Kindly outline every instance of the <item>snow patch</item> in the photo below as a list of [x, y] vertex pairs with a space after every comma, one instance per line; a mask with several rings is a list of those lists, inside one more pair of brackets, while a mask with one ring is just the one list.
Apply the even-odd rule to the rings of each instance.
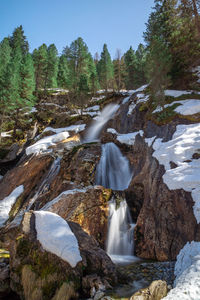
[[127, 115], [131, 115], [136, 106], [136, 105], [133, 101], [129, 106], [128, 112]]
[[[200, 223], [200, 159], [193, 159], [192, 157], [194, 153], [199, 153], [200, 145], [200, 123], [195, 124], [187, 125], [178, 125], [174, 134], [171, 141], [166, 142], [162, 142], [162, 139], [156, 139], [153, 145], [154, 152], [153, 155], [158, 160], [160, 164], [164, 165], [166, 171], [163, 176], [163, 180], [170, 190], [180, 189], [184, 189], [186, 191], [191, 192], [191, 194], [195, 203], [193, 207], [194, 214], [198, 223]], [[171, 161], [175, 163], [178, 167], [171, 169], [170, 164]]]
[[94, 105], [96, 106], [89, 107], [84, 110], [86, 111], [99, 111], [100, 110], [100, 106], [98, 105]]
[[121, 143], [123, 143], [129, 145], [134, 145], [136, 136], [138, 134], [140, 134], [142, 137], [144, 133], [142, 130], [135, 132], [131, 133], [123, 134], [118, 133], [115, 129], [111, 128], [109, 128], [108, 127], [107, 132], [114, 134], [118, 135], [117, 136], [117, 140]]
[[167, 300], [195, 300], [200, 299], [200, 242], [196, 242], [192, 241], [190, 244], [189, 241], [179, 253], [177, 257], [177, 261], [175, 267], [175, 271], [176, 279], [174, 285], [175, 286], [164, 299]]
[[135, 92], [141, 92], [145, 90], [148, 86], [148, 84], [144, 85], [138, 88]]
[[73, 269], [76, 266], [78, 262], [82, 261], [82, 257], [80, 256], [80, 252], [77, 240], [75, 236], [71, 230], [67, 222], [62, 218], [56, 214], [50, 212], [42, 211], [35, 211], [34, 213], [36, 217], [36, 225], [35, 223], [37, 234], [37, 238], [40, 242], [43, 248], [47, 251], [53, 253], [64, 260], [70, 264]]
[[[192, 115], [200, 112], [200, 100], [190, 99], [186, 100], [178, 101], [175, 101], [169, 104], [164, 105], [164, 108], [170, 107], [174, 105], [175, 104], [180, 104], [179, 106], [174, 109], [174, 111], [182, 115]], [[158, 106], [153, 112], [153, 113], [160, 112], [162, 111], [162, 107]]]
[[156, 136], [149, 138], [145, 138], [145, 142], [147, 143], [150, 148], [154, 142], [156, 138]]
[[44, 152], [52, 152], [52, 149], [47, 149], [51, 146], [53, 146], [57, 143], [68, 138], [69, 137], [69, 133], [67, 132], [61, 132], [54, 135], [46, 137], [38, 141], [34, 144], [30, 146], [26, 149], [26, 155], [37, 154]]
[[130, 97], [129, 95], [128, 97], [124, 98], [122, 102], [122, 104], [125, 104], [129, 101]]
[[83, 131], [85, 128], [86, 124], [83, 124], [79, 125], [73, 125], [63, 128], [57, 128], [47, 127], [43, 130], [43, 134], [45, 132], [51, 131], [57, 134], [58, 133], [64, 132], [67, 131], [75, 131], [77, 133]]
[[179, 90], [165, 90], [165, 96], [169, 96], [174, 97], [176, 98], [181, 96], [182, 95], [186, 95], [191, 94], [195, 91], [187, 91], [181, 90], [183, 91]]
[[19, 186], [13, 190], [11, 194], [2, 200], [0, 202], [0, 227], [2, 227], [6, 221], [7, 221], [9, 217], [9, 213], [12, 207], [12, 206], [20, 195], [23, 193], [24, 189], [23, 185], [21, 185]]

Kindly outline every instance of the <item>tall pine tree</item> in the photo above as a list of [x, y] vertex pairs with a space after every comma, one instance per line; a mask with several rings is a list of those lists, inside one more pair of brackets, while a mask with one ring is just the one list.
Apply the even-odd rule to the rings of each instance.
[[97, 70], [98, 70], [98, 74], [101, 87], [107, 91], [108, 91], [109, 88], [113, 88], [114, 82], [114, 73], [113, 66], [110, 54], [108, 51], [107, 45], [105, 43], [103, 46], [103, 50], [101, 53], [101, 57], [98, 63]]

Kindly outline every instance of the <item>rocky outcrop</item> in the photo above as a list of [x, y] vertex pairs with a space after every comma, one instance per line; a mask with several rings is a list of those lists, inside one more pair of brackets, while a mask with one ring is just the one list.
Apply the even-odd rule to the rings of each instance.
[[165, 281], [157, 280], [158, 281], [153, 281], [149, 287], [144, 289], [142, 289], [135, 293], [130, 299], [131, 300], [160, 300], [166, 296], [168, 291], [166, 282]]
[[10, 247], [11, 252], [10, 269], [11, 288], [23, 298], [28, 300], [32, 299], [33, 300], [55, 299], [59, 300], [64, 299], [79, 299], [79, 292], [89, 297], [91, 288], [90, 283], [82, 285], [82, 282], [89, 276], [97, 276], [99, 279], [101, 284], [108, 287], [112, 284], [116, 282], [116, 273], [115, 268], [110, 259], [102, 249], [100, 249], [96, 241], [84, 232], [79, 225], [71, 222], [70, 225], [78, 241], [80, 252], [82, 259], [75, 267], [71, 267], [69, 263], [63, 260], [55, 254], [45, 251], [37, 239], [37, 234], [35, 226], [35, 218], [34, 213], [25, 213], [22, 230]]

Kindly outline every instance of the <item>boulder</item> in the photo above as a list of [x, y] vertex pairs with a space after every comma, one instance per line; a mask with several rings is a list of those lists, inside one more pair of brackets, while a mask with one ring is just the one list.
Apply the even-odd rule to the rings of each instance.
[[85, 233], [78, 224], [71, 222], [69, 224], [74, 234], [78, 241], [80, 253], [82, 260], [72, 267], [68, 262], [55, 254], [44, 249], [38, 239], [38, 233], [36, 227], [36, 214], [32, 211], [25, 214], [23, 219], [21, 232], [13, 242], [10, 248], [11, 257], [10, 262], [10, 272], [11, 288], [14, 291], [24, 299], [30, 300], [39, 300], [50, 299], [54, 300], [69, 299], [79, 299], [79, 292], [83, 293], [87, 296], [90, 295], [91, 285], [83, 285], [84, 278], [88, 276], [98, 276], [102, 285], [109, 285], [116, 282], [116, 273], [115, 266], [105, 252], [101, 249], [99, 247], [96, 241]]
[[149, 287], [144, 289], [142, 289], [135, 293], [133, 294], [135, 295], [131, 296], [130, 300], [160, 300], [166, 296], [167, 294], [168, 289], [167, 288], [167, 284], [165, 281], [159, 280], [155, 280], [157, 281], [153, 281]]

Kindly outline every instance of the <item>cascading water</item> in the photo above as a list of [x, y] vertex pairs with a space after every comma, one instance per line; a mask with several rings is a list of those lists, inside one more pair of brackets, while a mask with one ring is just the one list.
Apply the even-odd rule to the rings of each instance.
[[107, 188], [110, 188], [114, 190], [125, 190], [129, 185], [133, 174], [130, 168], [128, 159], [122, 155], [122, 154], [118, 147], [113, 143], [108, 143], [103, 145], [102, 146], [102, 153], [100, 161], [97, 167], [96, 178], [96, 183], [97, 185], [101, 185]]
[[[135, 224], [133, 224], [129, 210], [126, 200], [121, 200], [118, 208], [114, 197], [109, 204], [109, 223], [107, 241], [107, 252], [113, 261], [119, 263], [128, 263], [137, 260], [137, 258], [133, 256], [134, 246], [134, 228]], [[127, 158], [123, 156], [121, 152], [118, 148], [114, 143], [109, 143], [102, 145], [102, 153], [100, 161], [97, 167], [96, 176], [96, 184], [115, 190], [122, 191], [128, 188], [129, 185], [132, 178], [133, 173], [130, 168], [129, 162]]]
[[111, 258], [113, 262], [120, 263], [126, 263], [133, 262], [139, 259], [133, 255], [134, 249], [134, 230], [135, 224], [133, 224], [129, 209], [126, 201], [124, 198], [120, 203], [118, 208], [115, 199], [112, 199], [109, 204], [109, 223], [107, 241], [107, 252]]
[[108, 105], [104, 107], [97, 119], [93, 121], [93, 122], [86, 132], [86, 134], [84, 140], [86, 142], [90, 142], [98, 140], [100, 133], [104, 125], [113, 117], [117, 110], [118, 110], [119, 106], [118, 104], [108, 104]]

